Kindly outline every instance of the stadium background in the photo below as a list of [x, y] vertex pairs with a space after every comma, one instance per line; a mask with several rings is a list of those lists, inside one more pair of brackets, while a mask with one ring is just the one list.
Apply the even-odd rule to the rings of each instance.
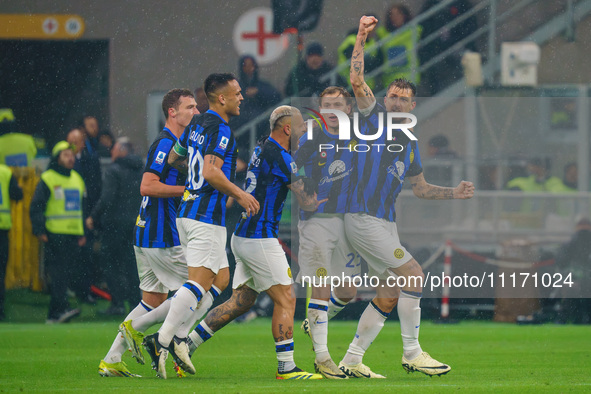
[[[166, 91], [172, 86], [194, 88], [201, 86], [204, 79], [212, 70], [236, 72], [238, 55], [232, 42], [233, 26], [243, 13], [255, 7], [270, 7], [270, 1], [210, 2], [205, 1], [164, 3], [156, 0], [118, 2], [111, 0], [89, 3], [57, 0], [50, 3], [30, 0], [18, 2], [3, 0], [1, 4], [3, 14], [78, 14], [84, 19], [85, 29], [81, 41], [98, 40], [108, 45], [107, 66], [108, 91], [103, 90], [101, 99], [108, 101], [99, 120], [103, 127], [111, 130], [115, 135], [124, 134], [130, 136], [133, 141], [146, 149], [149, 144], [145, 136], [146, 122], [146, 97], [152, 91]], [[587, 66], [591, 61], [591, 55], [588, 50], [591, 38], [591, 18], [587, 18], [577, 25], [577, 40], [568, 43], [563, 37], [557, 37], [542, 47], [539, 75], [539, 83], [587, 83], [591, 74]], [[305, 43], [317, 40], [324, 45], [326, 58], [335, 65], [337, 49], [349, 30], [357, 27], [360, 15], [367, 12], [374, 12], [382, 22], [387, 8], [395, 2], [380, 0], [370, 0], [344, 7], [340, 0], [325, 0], [320, 22], [314, 31], [304, 34]], [[519, 39], [565, 7], [566, 1], [536, 1], [506, 22], [497, 32], [497, 43]], [[295, 43], [292, 36], [289, 50], [276, 62], [260, 68], [260, 75], [281, 89], [296, 58]], [[48, 105], [51, 96], [42, 93], [44, 80], [36, 78], [31, 86], [17, 86], [20, 91], [31, 89], [46, 99], [39, 105]], [[403, 2], [415, 17], [424, 4], [423, 0]], [[62, 127], [69, 127], [68, 108], [55, 107], [54, 111], [60, 111], [64, 120]], [[497, 5], [499, 14], [513, 3], [507, 0], [498, 0]], [[4, 67], [19, 67], [5, 58]], [[484, 24], [487, 17], [483, 14], [478, 17]], [[481, 46], [486, 53], [486, 39]], [[80, 83], [89, 84], [97, 82], [88, 80]]]

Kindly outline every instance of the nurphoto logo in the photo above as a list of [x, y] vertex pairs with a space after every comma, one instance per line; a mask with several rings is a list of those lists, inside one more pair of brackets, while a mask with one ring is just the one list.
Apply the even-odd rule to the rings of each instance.
[[[321, 129], [328, 127], [322, 114], [332, 114], [336, 116], [338, 121], [339, 140], [349, 142], [352, 138], [361, 141], [378, 141], [386, 131], [386, 137], [385, 142], [397, 140], [393, 133], [394, 130], [400, 130], [412, 141], [418, 140], [410, 130], [417, 124], [417, 118], [412, 113], [397, 112], [377, 113], [377, 123], [376, 132], [372, 134], [368, 134], [360, 132], [359, 113], [354, 111], [352, 120], [345, 112], [333, 108], [329, 109], [322, 108], [319, 112], [305, 106], [312, 119], [307, 120], [307, 139], [313, 139], [313, 123], [315, 122], [319, 125]], [[399, 152], [403, 150], [404, 146], [394, 143], [390, 144], [382, 143], [364, 144], [360, 143], [354, 144], [346, 144], [342, 146], [331, 144], [319, 144], [319, 151], [335, 149], [338, 151], [343, 150], [347, 150], [357, 152], [368, 152], [373, 148], [379, 151], [384, 149], [390, 152]], [[405, 119], [411, 120], [407, 123], [397, 123]], [[353, 125], [353, 137], [351, 134], [351, 122]]]

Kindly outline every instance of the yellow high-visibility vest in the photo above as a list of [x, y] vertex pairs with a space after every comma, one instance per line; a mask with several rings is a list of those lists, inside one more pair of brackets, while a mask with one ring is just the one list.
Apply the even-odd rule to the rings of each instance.
[[10, 201], [9, 190], [10, 180], [12, 176], [10, 168], [5, 165], [0, 164], [0, 230], [8, 230], [12, 227], [12, 223], [10, 207]]
[[[402, 59], [389, 66], [388, 71], [383, 74], [382, 81], [385, 87], [398, 78], [404, 78], [416, 84], [420, 83], [420, 76], [418, 71], [419, 65], [418, 57], [413, 52], [413, 31], [412, 28], [396, 34], [382, 46], [384, 57], [386, 63], [402, 54], [405, 54]], [[380, 40], [391, 34], [384, 26], [380, 26], [376, 32]], [[416, 36], [418, 44], [422, 31], [422, 26], [416, 26]], [[413, 69], [414, 71], [414, 79], [413, 76]]]
[[76, 235], [80, 236], [84, 235], [82, 204], [85, 190], [85, 185], [83, 179], [76, 171], [72, 170], [69, 177], [50, 169], [46, 171], [41, 175], [41, 179], [45, 182], [51, 193], [45, 212], [46, 220], [46, 227], [49, 232], [57, 234], [61, 234]]

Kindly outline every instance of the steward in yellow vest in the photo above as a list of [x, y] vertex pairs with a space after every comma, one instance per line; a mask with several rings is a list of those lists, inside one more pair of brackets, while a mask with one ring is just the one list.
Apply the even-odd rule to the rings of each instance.
[[[421, 26], [405, 29], [404, 27], [412, 18], [410, 12], [406, 6], [398, 4], [391, 7], [387, 15], [385, 23], [380, 26], [376, 29], [378, 39], [381, 40], [396, 32], [396, 34], [383, 43], [382, 47], [384, 62], [388, 67], [382, 77], [382, 85], [387, 86], [395, 80], [401, 78], [406, 79], [416, 84], [420, 83], [420, 76], [418, 71], [419, 65], [419, 60], [417, 54], [413, 51], [421, 36], [422, 30]], [[413, 44], [413, 35], [416, 35], [416, 40]], [[397, 57], [399, 59], [391, 63], [389, 62]]]
[[5, 285], [5, 277], [9, 254], [9, 241], [8, 234], [12, 224], [10, 206], [10, 200], [18, 201], [22, 199], [23, 193], [9, 167], [0, 163], [0, 322], [5, 319], [4, 307]]
[[0, 164], [5, 164], [9, 166], [32, 166], [32, 161], [37, 154], [37, 150], [34, 138], [29, 135], [17, 132], [16, 120], [11, 109], [7, 108], [0, 108]]
[[[366, 42], [364, 60], [365, 74], [369, 73], [381, 66], [384, 62], [384, 56], [377, 46], [377, 42], [373, 36], [369, 36]], [[357, 35], [357, 29], [355, 29], [350, 31], [345, 39], [338, 48], [338, 66], [350, 59], [352, 55]], [[350, 86], [350, 80], [349, 76], [350, 70], [350, 66], [341, 70], [339, 73], [347, 82], [348, 86]], [[368, 78], [366, 76], [365, 81], [372, 90], [376, 87], [376, 77]]]
[[51, 282], [50, 287], [51, 298], [47, 323], [60, 323], [65, 322], [79, 314], [80, 309], [70, 309], [66, 291], [71, 281], [71, 274], [76, 271], [81, 246], [85, 244], [83, 217], [83, 210], [85, 191], [85, 184], [80, 175], [74, 169], [75, 157], [71, 146], [65, 141], [59, 141], [52, 150], [52, 157], [47, 171], [42, 174], [31, 203], [30, 214], [33, 232], [45, 245], [45, 268]]

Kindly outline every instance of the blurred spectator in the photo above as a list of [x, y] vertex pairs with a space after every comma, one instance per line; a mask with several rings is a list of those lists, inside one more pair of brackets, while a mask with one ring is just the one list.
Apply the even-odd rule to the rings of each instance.
[[449, 148], [449, 139], [444, 135], [440, 134], [436, 135], [429, 139], [428, 144], [428, 155], [431, 157], [435, 157], [445, 159], [454, 159], [458, 157], [456, 152], [455, 152]]
[[576, 222], [575, 232], [570, 241], [561, 248], [556, 258], [556, 266], [565, 278], [569, 274], [574, 284], [572, 287], [563, 286], [562, 291], [562, 298], [558, 315], [558, 323], [564, 323], [571, 322], [577, 324], [587, 324], [591, 323], [591, 298], [586, 297], [586, 288], [591, 280], [591, 221], [587, 218], [581, 218]]
[[113, 137], [108, 130], [104, 130], [99, 133], [98, 140], [98, 145], [97, 152], [100, 157], [111, 157], [111, 149], [114, 143]]
[[8, 233], [12, 226], [10, 201], [20, 201], [23, 197], [23, 193], [9, 167], [0, 163], [0, 322], [5, 319], [4, 301], [5, 291], [5, 282], [6, 272], [9, 255], [9, 242]]
[[563, 184], [564, 188], [563, 191], [568, 192], [574, 192], [578, 191], [578, 168], [576, 162], [569, 162], [564, 168]]
[[104, 180], [104, 186], [99, 201], [86, 220], [87, 227], [91, 229], [101, 226], [101, 263], [112, 298], [111, 305], [104, 313], [111, 315], [126, 315], [124, 301], [128, 301], [131, 308], [140, 302], [139, 283], [134, 252], [132, 235], [137, 213], [137, 206], [141, 204], [140, 186], [143, 170], [143, 162], [141, 158], [133, 153], [133, 147], [127, 138], [119, 138], [111, 151], [112, 163], [105, 169]]
[[32, 161], [37, 154], [37, 150], [34, 139], [32, 136], [18, 132], [17, 122], [12, 110], [9, 108], [0, 108], [0, 164], [5, 164], [9, 166], [32, 166]]
[[[365, 44], [364, 67], [365, 74], [368, 74], [380, 67], [384, 62], [384, 55], [377, 45], [376, 34], [375, 30], [372, 30], [368, 36]], [[349, 31], [345, 39], [338, 48], [338, 64], [340, 65], [351, 59], [357, 35], [357, 27]], [[365, 80], [369, 87], [373, 90], [378, 85], [382, 86], [379, 82], [380, 78], [372, 77], [366, 77]], [[349, 75], [350, 71], [350, 67], [346, 67], [340, 71], [340, 75], [350, 86], [350, 79]], [[367, 15], [373, 15], [372, 13]]]
[[495, 190], [498, 188], [497, 183], [499, 175], [499, 167], [495, 164], [486, 164], [479, 166], [478, 185], [478, 190]]
[[460, 162], [458, 160], [458, 154], [449, 148], [449, 140], [445, 135], [439, 134], [429, 139], [428, 144], [428, 149], [427, 154], [429, 158], [434, 159], [430, 163], [429, 170], [430, 181], [443, 186], [452, 186], [461, 180], [462, 167]]
[[195, 89], [194, 94], [197, 106], [199, 113], [205, 113], [209, 108], [209, 104], [206, 93], [205, 92], [203, 88], [204, 87], [199, 87]]
[[[72, 128], [67, 135], [67, 142], [72, 146], [75, 156], [74, 170], [80, 174], [86, 185], [88, 194], [86, 199], [87, 207], [85, 214], [88, 215], [94, 208], [100, 196], [102, 186], [101, 169], [99, 158], [97, 154], [91, 154], [87, 147], [85, 135], [81, 129], [77, 128]], [[90, 287], [93, 283], [98, 284], [102, 278], [102, 272], [101, 265], [97, 264], [97, 260], [94, 245], [97, 237], [93, 230], [86, 229], [85, 232], [87, 242], [82, 248], [77, 269], [72, 275], [73, 289], [80, 300], [84, 302], [94, 303], [94, 298], [90, 292]]]
[[528, 161], [527, 166], [527, 170], [530, 175], [528, 176], [517, 177], [510, 180], [507, 184], [506, 189], [513, 190], [528, 192], [545, 191], [556, 191], [564, 186], [559, 178], [550, 175], [551, 165], [551, 160], [548, 158], [533, 158]]
[[240, 107], [240, 116], [234, 118], [230, 124], [233, 130], [237, 130], [241, 126], [247, 123], [281, 100], [281, 96], [278, 90], [276, 89], [268, 82], [259, 78], [259, 68], [254, 57], [250, 55], [245, 55], [240, 57], [238, 65], [239, 69], [238, 74], [238, 79], [244, 99]]
[[[415, 45], [413, 45], [413, 34], [416, 34], [416, 44], [421, 37], [422, 29], [421, 25], [410, 29], [399, 31], [413, 18], [408, 8], [402, 4], [394, 4], [388, 11], [386, 16], [385, 23], [377, 28], [378, 39], [381, 40], [393, 33], [397, 33], [384, 43], [382, 47], [384, 61], [387, 66], [387, 70], [382, 77], [382, 82], [383, 86], [387, 86], [396, 79], [400, 78], [404, 78], [416, 84], [420, 83], [420, 76], [418, 71], [419, 65], [418, 56], [413, 51]], [[392, 63], [389, 62], [399, 56], [403, 57]]]
[[30, 215], [33, 234], [37, 236], [41, 242], [45, 244], [44, 250], [45, 254], [44, 267], [50, 281], [49, 285], [51, 297], [49, 307], [47, 323], [63, 323], [80, 314], [80, 309], [71, 309], [66, 291], [71, 283], [71, 274], [79, 263], [78, 258], [81, 248], [85, 243], [83, 218], [85, 187], [82, 177], [74, 169], [75, 158], [72, 148], [68, 142], [60, 141], [52, 148], [52, 155], [47, 171], [42, 173], [41, 179], [37, 185], [30, 207]]
[[[74, 169], [81, 175], [85, 182], [88, 192], [88, 206], [91, 211], [96, 204], [100, 195], [102, 185], [100, 161], [96, 149], [96, 145], [93, 146], [92, 142], [86, 135], [83, 128], [74, 128], [68, 133], [67, 140], [75, 147], [76, 161]], [[94, 123], [92, 120], [89, 120], [90, 125]], [[98, 125], [96, 128], [98, 136]], [[94, 117], [89, 117], [96, 120]]]
[[97, 150], [99, 145], [99, 139], [98, 141], [99, 133], [99, 126], [97, 118], [91, 115], [83, 116], [80, 126], [81, 130], [85, 133], [86, 140], [85, 142], [87, 150], [92, 154], [98, 154]]
[[[254, 57], [249, 55], [245, 55], [240, 58], [238, 65], [239, 69], [238, 74], [238, 79], [244, 99], [240, 106], [240, 116], [232, 118], [230, 122], [230, 126], [234, 133], [242, 126], [248, 123], [269, 108], [277, 103], [281, 100], [281, 96], [278, 90], [273, 87], [270, 83], [259, 78], [259, 68]], [[247, 163], [250, 157], [249, 146], [250, 137], [249, 133], [245, 133], [237, 137], [237, 145], [239, 158]], [[258, 126], [257, 134], [254, 140], [258, 140], [261, 136], [269, 134], [268, 126], [268, 122], [261, 122]]]
[[[324, 60], [324, 49], [320, 43], [314, 42], [308, 45], [306, 52], [305, 59], [299, 62], [289, 73], [285, 89], [285, 95], [289, 97], [309, 97], [318, 94], [331, 84], [330, 80], [320, 81], [320, 77], [333, 70], [333, 66]], [[337, 81], [336, 85], [347, 88], [346, 81], [339, 75], [337, 75]]]
[[[423, 64], [450, 48], [455, 44], [476, 31], [478, 27], [477, 18], [473, 15], [449, 29], [444, 26], [471, 10], [472, 6], [469, 0], [457, 0], [425, 20], [422, 24], [423, 29], [422, 37], [426, 38], [433, 33], [437, 34], [437, 38], [423, 46], [419, 50], [420, 63]], [[425, 70], [421, 76], [423, 80], [421, 86], [428, 94], [433, 95], [462, 77], [463, 71], [461, 64], [461, 57], [464, 50], [477, 51], [473, 40], [467, 43], [461, 48], [448, 55], [444, 59]], [[426, 0], [421, 12], [425, 12], [440, 3], [441, 0]]]

